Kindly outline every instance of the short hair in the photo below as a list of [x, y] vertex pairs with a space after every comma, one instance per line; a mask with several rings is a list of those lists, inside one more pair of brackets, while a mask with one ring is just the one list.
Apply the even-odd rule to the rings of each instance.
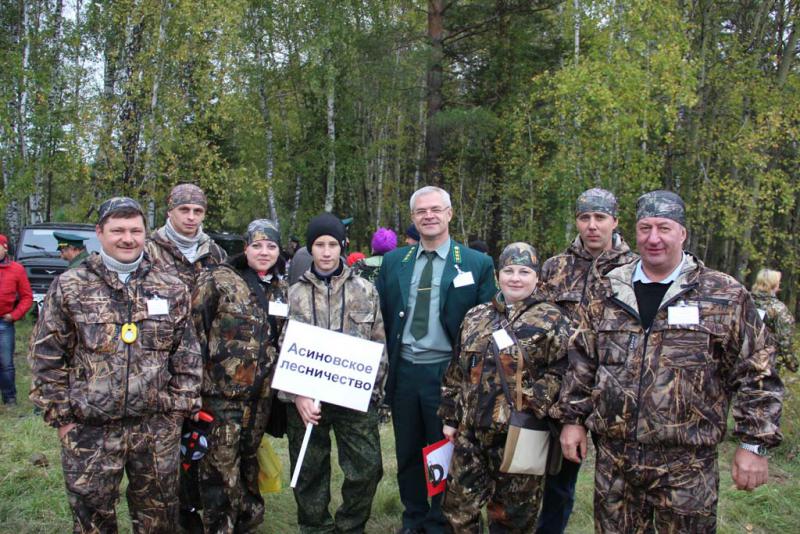
[[112, 212], [101, 221], [98, 224], [102, 232], [105, 225], [110, 218], [119, 219], [130, 219], [140, 215], [141, 219], [146, 231], [147, 227], [145, 216], [137, 209], [132, 207], [126, 207]]
[[779, 285], [781, 277], [781, 273], [780, 271], [763, 268], [758, 272], [751, 289], [752, 291], [769, 292], [775, 291]]
[[432, 193], [439, 193], [446, 207], [451, 207], [451, 201], [449, 193], [445, 190], [436, 186], [424, 186], [413, 193], [410, 199], [409, 205], [412, 212], [414, 211], [414, 207], [415, 203], [417, 197], [420, 196]]

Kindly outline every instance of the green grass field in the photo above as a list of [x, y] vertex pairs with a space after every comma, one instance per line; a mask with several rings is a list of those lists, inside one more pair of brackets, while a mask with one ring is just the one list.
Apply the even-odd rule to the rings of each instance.
[[[25, 358], [32, 321], [28, 318], [18, 324], [16, 365], [19, 407], [11, 408], [0, 407], [0, 532], [20, 534], [31, 533], [62, 533], [71, 531], [71, 518], [65, 495], [60, 464], [59, 444], [55, 430], [45, 425], [41, 418], [33, 415], [31, 405], [26, 399], [30, 381], [30, 374]], [[720, 448], [720, 466], [721, 474], [719, 516], [719, 531], [723, 533], [800, 532], [800, 430], [797, 423], [800, 418], [800, 382], [793, 376], [787, 380], [787, 393], [782, 423], [785, 440], [782, 446], [773, 452], [770, 464], [770, 483], [750, 493], [734, 490], [730, 475], [730, 462], [737, 443], [729, 438]], [[395, 478], [396, 469], [391, 425], [383, 425], [381, 431], [385, 473], [374, 502], [372, 516], [366, 532], [388, 534], [400, 526], [401, 508]], [[295, 504], [288, 486], [289, 475], [287, 446], [285, 440], [273, 440], [273, 446], [283, 460], [284, 484], [281, 493], [266, 495], [267, 514], [262, 533], [296, 533]], [[588, 533], [593, 531], [592, 520], [593, 462], [591, 455], [580, 474], [575, 509], [567, 532]], [[117, 506], [121, 532], [131, 532], [124, 497]], [[44, 453], [50, 465], [44, 467], [33, 466], [30, 456], [35, 453]], [[340, 500], [339, 492], [334, 489], [333, 511]], [[341, 472], [334, 465], [334, 477], [337, 482], [341, 480]]]

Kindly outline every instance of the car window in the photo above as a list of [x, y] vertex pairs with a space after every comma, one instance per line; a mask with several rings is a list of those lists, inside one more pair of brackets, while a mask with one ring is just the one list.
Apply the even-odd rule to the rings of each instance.
[[94, 230], [70, 229], [26, 229], [23, 233], [20, 243], [17, 248], [16, 258], [21, 259], [32, 256], [41, 256], [60, 257], [56, 247], [58, 242], [53, 235], [54, 230], [89, 238], [84, 242], [89, 252], [99, 251], [100, 245], [98, 241]]

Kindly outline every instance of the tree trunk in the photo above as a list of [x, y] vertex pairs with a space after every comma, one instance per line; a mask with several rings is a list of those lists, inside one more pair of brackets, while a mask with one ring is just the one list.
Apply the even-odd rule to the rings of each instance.
[[579, 64], [580, 50], [581, 13], [581, 9], [580, 0], [573, 0], [574, 18], [573, 24], [574, 60], [575, 67]]
[[[161, 134], [160, 122], [158, 116], [158, 101], [160, 85], [164, 65], [161, 50], [166, 38], [166, 28], [169, 5], [167, 0], [163, 0], [161, 4], [158, 37], [155, 54], [158, 64], [152, 83], [149, 110], [150, 128], [149, 137], [146, 147], [146, 155], [144, 165], [144, 170], [140, 188], [150, 185], [155, 186], [156, 171], [157, 145], [160, 140]], [[147, 213], [153, 218], [148, 223], [155, 228], [155, 211]], [[151, 193], [151, 200], [155, 197]]]
[[[787, 43], [781, 54], [778, 72], [777, 81], [778, 87], [782, 87], [785, 83], [791, 65], [796, 54], [796, 49], [799, 35], [797, 29], [797, 25], [800, 11], [800, 7], [795, 7], [794, 15], [791, 18], [791, 28]], [[798, 5], [797, 1], [795, 4]]]
[[443, 149], [443, 134], [437, 122], [437, 115], [441, 110], [443, 106], [442, 86], [443, 82], [443, 52], [445, 0], [428, 0], [428, 36], [431, 53], [427, 73], [427, 123], [425, 173], [428, 183], [434, 185], [442, 185], [441, 160]]
[[[334, 203], [336, 179], [336, 164], [335, 143], [336, 139], [335, 124], [335, 68], [330, 64], [327, 74], [327, 125], [328, 147], [328, 166], [327, 183], [324, 210], [327, 212], [332, 212], [334, 207]], [[328, 60], [329, 64], [333, 61], [328, 53]]]

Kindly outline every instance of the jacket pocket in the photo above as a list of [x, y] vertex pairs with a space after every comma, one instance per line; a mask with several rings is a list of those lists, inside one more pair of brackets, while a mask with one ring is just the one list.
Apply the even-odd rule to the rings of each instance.
[[344, 333], [367, 340], [371, 339], [371, 333], [373, 324], [375, 320], [375, 315], [374, 311], [351, 311], [348, 313], [349, 319], [348, 330]]

